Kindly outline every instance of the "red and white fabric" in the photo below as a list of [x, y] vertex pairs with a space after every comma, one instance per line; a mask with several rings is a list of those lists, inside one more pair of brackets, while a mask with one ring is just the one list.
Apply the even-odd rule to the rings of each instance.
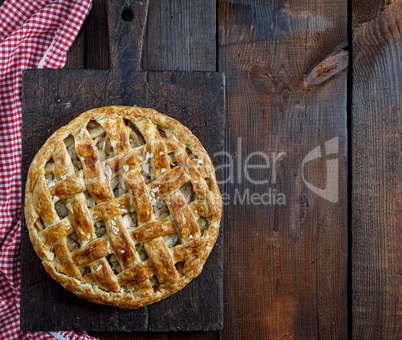
[[85, 333], [63, 332], [20, 332], [19, 327], [20, 301], [20, 260], [21, 194], [21, 76], [23, 69], [34, 68], [63, 68], [66, 61], [66, 53], [76, 37], [91, 7], [91, 0], [7, 0], [0, 6], [0, 331], [0, 338], [9, 340], [16, 339], [94, 339]]

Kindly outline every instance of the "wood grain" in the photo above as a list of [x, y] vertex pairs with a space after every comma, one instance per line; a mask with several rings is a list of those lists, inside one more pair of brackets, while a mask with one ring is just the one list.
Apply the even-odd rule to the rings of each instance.
[[353, 41], [354, 59], [353, 63], [352, 132], [352, 254], [352, 339], [400, 339], [402, 332], [401, 276], [402, 270], [401, 254], [402, 200], [401, 124], [402, 120], [401, 108], [402, 60], [402, 37], [401, 33], [402, 1], [379, 2], [373, 1], [353, 1]]
[[[109, 40], [109, 35], [107, 9], [108, 1], [106, 0], [93, 0], [92, 8], [83, 26], [82, 30], [84, 30], [86, 39], [86, 43], [83, 49], [86, 61], [86, 68], [91, 69], [100, 69], [104, 70], [109, 69], [110, 65]], [[70, 50], [67, 54], [70, 55]]]
[[[343, 47], [347, 42], [347, 1], [305, 1], [293, 2], [219, 1], [219, 70], [225, 72], [227, 83], [227, 121], [226, 149], [234, 158], [234, 181], [226, 186], [231, 201], [227, 207], [224, 251], [225, 283], [225, 328], [221, 333], [222, 339], [324, 338], [347, 339], [347, 184], [346, 161], [347, 153], [346, 76]], [[302, 179], [302, 160], [312, 150], [335, 137], [339, 137], [339, 153], [305, 164], [306, 181], [324, 189], [327, 176], [326, 161], [335, 157], [339, 163], [339, 175], [332, 178], [339, 181], [339, 202], [332, 203], [320, 197], [306, 187]], [[254, 152], [262, 152], [270, 157], [269, 169], [261, 156], [252, 157], [251, 164], [265, 164], [265, 169], [250, 170], [251, 177], [266, 184], [259, 184], [246, 179], [244, 169], [239, 167]], [[274, 190], [286, 196], [286, 204], [259, 204], [257, 198]], [[272, 171], [272, 152], [285, 154], [278, 158], [276, 174]], [[249, 192], [249, 202], [241, 203], [238, 198]], [[337, 67], [339, 72], [329, 72]]]
[[197, 1], [189, 0], [152, 0], [150, 3], [148, 21], [143, 51], [143, 59], [142, 68], [146, 70], [170, 70], [193, 71], [216, 71], [216, 0], [210, 0]]
[[[33, 157], [52, 131], [67, 123], [78, 114], [94, 107], [109, 105], [120, 105], [153, 107], [177, 119], [190, 128], [211, 155], [223, 150], [224, 136], [224, 80], [222, 72], [137, 72], [141, 55], [141, 38], [146, 18], [146, 1], [113, 0], [108, 8], [111, 70], [28, 70], [23, 73], [23, 179]], [[25, 330], [57, 330], [61, 329], [123, 331], [172, 331], [216, 330], [222, 328], [223, 307], [222, 270], [222, 235], [218, 240], [200, 276], [170, 299], [161, 301], [157, 305], [129, 311], [111, 307], [101, 307], [78, 298], [66, 291], [46, 274], [30, 244], [25, 226], [23, 226], [22, 241], [23, 254], [22, 259], [21, 328]], [[132, 7], [138, 21], [124, 22], [120, 17], [121, 12], [128, 4]], [[46, 121], [37, 118], [45, 115]], [[55, 299], [46, 298], [54, 295]]]

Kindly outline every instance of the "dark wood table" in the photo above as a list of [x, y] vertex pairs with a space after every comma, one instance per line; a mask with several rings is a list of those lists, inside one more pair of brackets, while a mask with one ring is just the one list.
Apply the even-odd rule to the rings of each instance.
[[[401, 169], [402, 1], [348, 0], [258, 1], [250, 0], [234, 1], [150, 0], [148, 21], [142, 60], [143, 70], [182, 70], [223, 71], [226, 75], [226, 150], [233, 161], [224, 191], [227, 196], [224, 217], [224, 296], [225, 318], [223, 331], [208, 333], [90, 333], [103, 339], [262, 339], [285, 338], [316, 339], [401, 339], [401, 201], [402, 182]], [[105, 0], [94, 0], [92, 10], [68, 55], [67, 68], [109, 69], [108, 32]], [[230, 157], [213, 157], [216, 166], [228, 161]], [[260, 168], [249, 166], [259, 164]]]

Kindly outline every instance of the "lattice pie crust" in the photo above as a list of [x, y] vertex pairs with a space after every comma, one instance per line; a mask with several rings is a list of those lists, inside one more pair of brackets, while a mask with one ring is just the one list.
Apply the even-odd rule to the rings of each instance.
[[218, 236], [222, 207], [221, 198], [215, 177], [214, 168], [209, 157], [197, 138], [186, 128], [177, 121], [150, 109], [115, 106], [87, 111], [54, 133], [46, 142], [35, 157], [30, 167], [26, 186], [25, 205], [25, 215], [30, 239], [48, 274], [67, 289], [80, 297], [96, 303], [112, 305], [124, 308], [136, 308], [158, 301], [181, 289], [199, 274]]

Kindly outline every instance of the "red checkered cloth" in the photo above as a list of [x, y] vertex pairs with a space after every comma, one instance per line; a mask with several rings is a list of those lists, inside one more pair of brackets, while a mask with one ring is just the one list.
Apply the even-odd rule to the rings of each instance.
[[31, 68], [63, 68], [66, 61], [66, 53], [76, 37], [91, 7], [91, 0], [6, 0], [0, 8], [0, 192], [0, 339], [94, 339], [85, 333], [63, 332], [53, 332], [49, 333], [41, 332], [23, 332], [19, 331], [20, 289], [20, 261], [21, 189], [21, 74], [24, 69]]

